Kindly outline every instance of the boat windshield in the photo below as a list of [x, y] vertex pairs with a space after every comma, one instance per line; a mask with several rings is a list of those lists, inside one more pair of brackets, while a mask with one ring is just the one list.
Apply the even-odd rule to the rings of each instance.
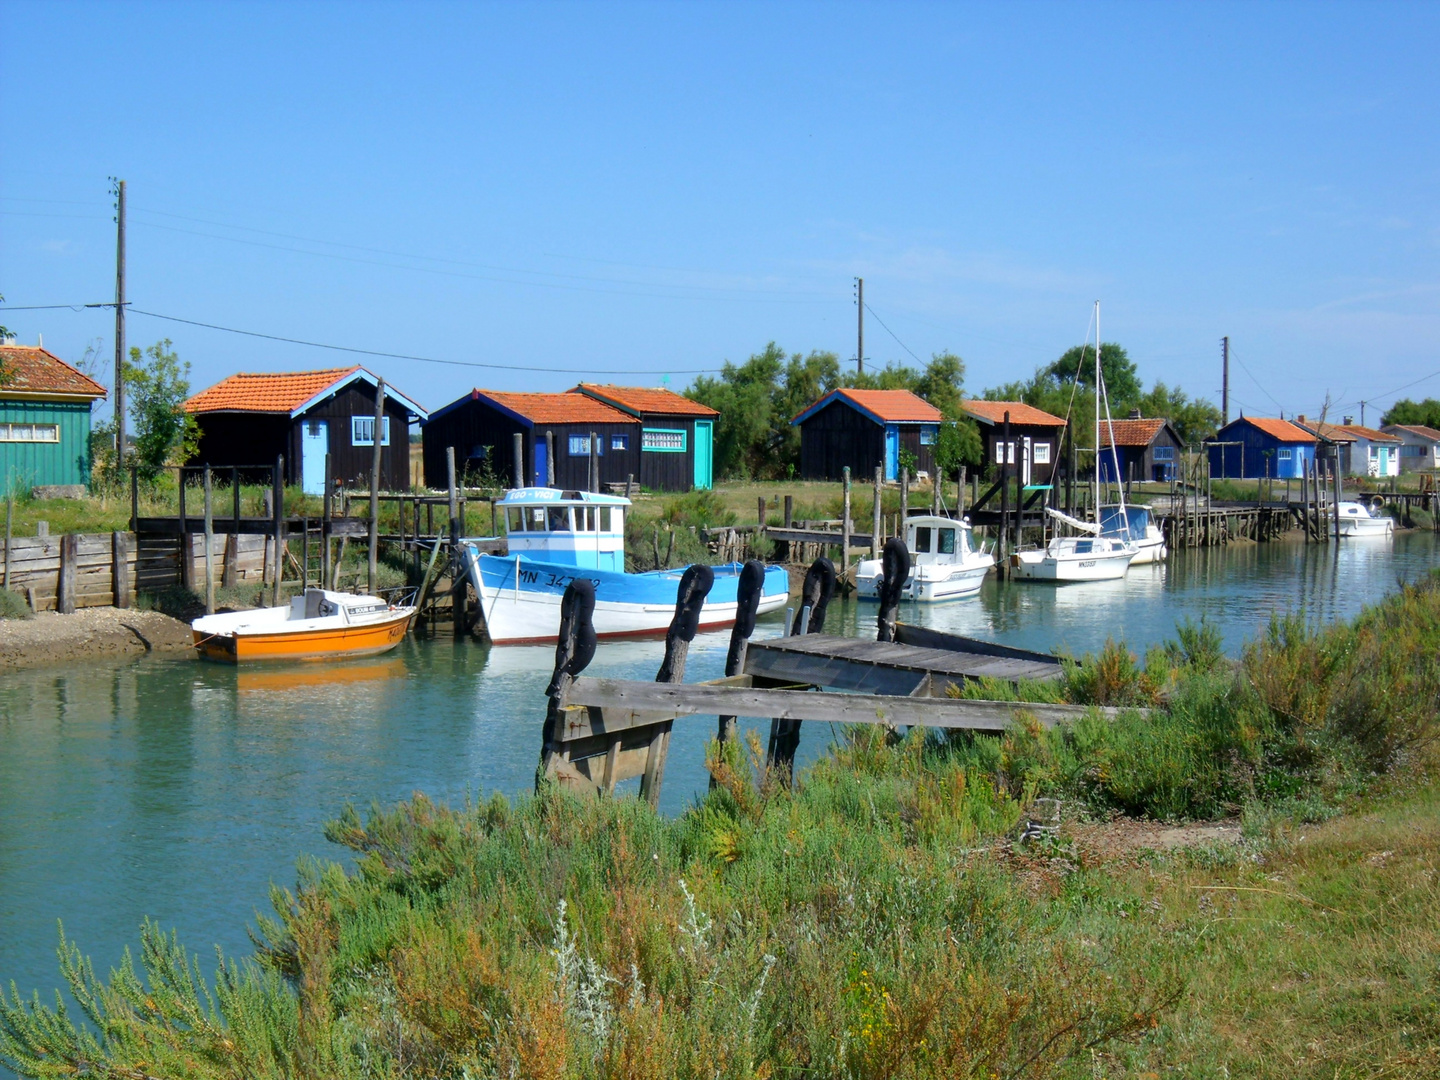
[[914, 531], [914, 549], [916, 553], [929, 553], [931, 549], [931, 533], [932, 531], [930, 527], [917, 527]]
[[937, 552], [943, 554], [955, 554], [955, 529], [938, 529], [938, 539]]
[[619, 533], [623, 531], [623, 508], [616, 506], [559, 505], [555, 506], [523, 506], [506, 508], [505, 515], [507, 531], [512, 534], [527, 532], [556, 532]]

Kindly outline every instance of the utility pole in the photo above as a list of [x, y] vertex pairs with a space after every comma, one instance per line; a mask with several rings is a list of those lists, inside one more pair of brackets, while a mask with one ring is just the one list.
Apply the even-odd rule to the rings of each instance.
[[1365, 428], [1365, 419], [1366, 401], [1361, 400], [1360, 426]]
[[115, 366], [113, 404], [116, 429], [116, 470], [123, 469], [126, 445], [126, 414], [123, 367], [125, 359], [125, 304], [126, 253], [125, 240], [126, 218], [125, 198], [126, 194], [126, 180], [116, 180], [117, 266], [115, 315]]
[[1229, 340], [1227, 335], [1221, 338], [1222, 352], [1222, 427], [1228, 424], [1229, 419], [1228, 400], [1229, 366]]
[[857, 293], [857, 314], [858, 318], [857, 331], [857, 372], [863, 374], [864, 336], [864, 319], [863, 278], [856, 277]]

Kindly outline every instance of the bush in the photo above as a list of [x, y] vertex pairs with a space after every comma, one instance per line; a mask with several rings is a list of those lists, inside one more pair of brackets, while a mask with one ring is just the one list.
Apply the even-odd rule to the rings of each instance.
[[0, 619], [30, 619], [34, 615], [24, 597], [18, 592], [9, 588], [0, 589]]

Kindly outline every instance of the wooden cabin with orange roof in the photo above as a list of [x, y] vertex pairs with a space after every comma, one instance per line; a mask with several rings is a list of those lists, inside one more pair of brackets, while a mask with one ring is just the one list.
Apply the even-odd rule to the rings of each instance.
[[[191, 397], [184, 405], [201, 430], [198, 451], [188, 464], [248, 468], [267, 475], [279, 456], [284, 458], [284, 483], [301, 486], [306, 495], [323, 495], [328, 479], [353, 486], [368, 485], [373, 459], [377, 377], [361, 366], [296, 372], [235, 374]], [[410, 490], [409, 425], [425, 419], [428, 412], [387, 382], [382, 430], [381, 488], [392, 491]]]
[[708, 489], [713, 485], [714, 430], [719, 414], [716, 410], [665, 388], [630, 387], [607, 384], [581, 383], [570, 391], [604, 403], [629, 415], [640, 424], [637, 481], [646, 489], [660, 491], [687, 491], [693, 489]]
[[1209, 457], [1210, 475], [1216, 478], [1240, 479], [1271, 478], [1281, 479], [1302, 478], [1315, 461], [1317, 444], [1328, 441], [1284, 418], [1248, 417], [1242, 415], [1223, 427], [1206, 442]]
[[934, 448], [943, 414], [934, 406], [907, 389], [870, 390], [840, 387], [821, 397], [791, 420], [801, 433], [800, 479], [838, 481], [849, 466], [853, 480], [872, 475], [877, 465], [882, 467], [885, 481], [898, 481], [902, 453], [914, 456], [916, 472], [935, 473]]
[[[1012, 469], [1011, 475], [1019, 478], [1022, 485], [1046, 485], [1051, 483], [1059, 465], [1062, 442], [1066, 427], [1066, 420], [1023, 402], [973, 399], [961, 402], [962, 411], [979, 425], [987, 463], [997, 475], [1007, 456]], [[1008, 443], [1004, 435], [1007, 416], [1010, 433]]]
[[0, 494], [43, 487], [65, 489], [73, 495], [91, 482], [91, 412], [95, 401], [106, 397], [106, 389], [95, 380], [38, 345], [30, 346], [10, 342], [0, 344]]

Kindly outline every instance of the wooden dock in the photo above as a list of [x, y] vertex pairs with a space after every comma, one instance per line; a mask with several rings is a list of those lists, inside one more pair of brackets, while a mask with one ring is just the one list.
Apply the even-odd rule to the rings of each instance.
[[579, 789], [607, 793], [625, 779], [641, 778], [641, 796], [657, 805], [673, 723], [687, 716], [716, 715], [720, 742], [736, 739], [738, 716], [772, 718], [767, 764], [790, 776], [803, 722], [858, 723], [1003, 733], [1020, 714], [1047, 727], [1095, 713], [1111, 717], [1120, 711], [1059, 704], [967, 699], [954, 694], [964, 683], [988, 677], [1012, 681], [1057, 679], [1062, 669], [1055, 657], [897, 623], [895, 615], [911, 562], [903, 541], [895, 537], [886, 543], [876, 641], [823, 634], [824, 616], [838, 577], [828, 559], [817, 559], [807, 575], [799, 609], [784, 638], [751, 643], [765, 567], [753, 560], [745, 565], [739, 585], [739, 607], [723, 678], [700, 683], [683, 683], [685, 662], [714, 573], [706, 566], [691, 566], [682, 578], [662, 663], [654, 682], [588, 677], [583, 674], [595, 653], [594, 587], [586, 578], [573, 581], [565, 592], [536, 785], [557, 781]]

